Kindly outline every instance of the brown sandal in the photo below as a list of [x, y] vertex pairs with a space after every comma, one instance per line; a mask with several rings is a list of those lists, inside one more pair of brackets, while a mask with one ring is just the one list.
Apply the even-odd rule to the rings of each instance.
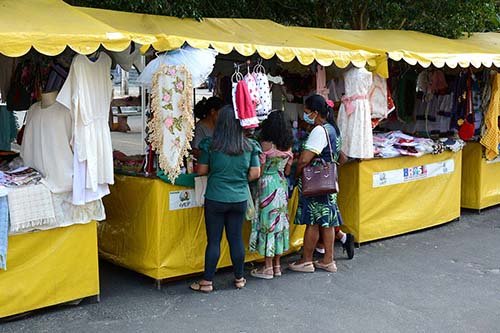
[[306, 262], [300, 263], [294, 262], [288, 266], [289, 269], [296, 272], [310, 273], [314, 273], [315, 269], [315, 267], [313, 264], [313, 262]]
[[274, 275], [273, 267], [267, 267], [269, 268], [263, 267], [259, 269], [255, 269], [250, 272], [250, 275], [256, 278], [265, 279], [273, 279]]
[[245, 287], [246, 286], [246, 282], [247, 282], [245, 278], [241, 277], [243, 278], [237, 279], [234, 280], [234, 285], [236, 289], [241, 289]]
[[278, 266], [274, 266], [273, 269], [274, 273], [274, 277], [281, 277], [282, 275], [281, 267], [279, 264]]
[[194, 291], [205, 293], [209, 293], [213, 291], [213, 286], [212, 282], [210, 282], [204, 281], [203, 284], [201, 280], [190, 285], [190, 289]]

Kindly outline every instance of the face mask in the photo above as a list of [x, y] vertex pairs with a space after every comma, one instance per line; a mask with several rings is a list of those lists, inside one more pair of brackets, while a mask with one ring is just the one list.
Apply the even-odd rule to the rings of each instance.
[[308, 114], [304, 113], [303, 118], [303, 120], [307, 123], [311, 125], [314, 125], [315, 123], [315, 118], [317, 117], [311, 118], [310, 119], [310, 114], [312, 113]]

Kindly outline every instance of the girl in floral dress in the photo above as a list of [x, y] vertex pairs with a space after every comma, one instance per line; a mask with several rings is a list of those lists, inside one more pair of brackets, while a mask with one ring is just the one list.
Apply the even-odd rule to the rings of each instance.
[[271, 279], [276, 276], [281, 276], [280, 258], [289, 248], [288, 188], [288, 184], [285, 176], [289, 175], [293, 159], [292, 149], [293, 139], [292, 130], [286, 121], [282, 111], [275, 111], [270, 113], [268, 119], [263, 122], [261, 130], [261, 143], [263, 152], [261, 156], [261, 177], [258, 183], [258, 198], [256, 208], [257, 212], [256, 217], [252, 222], [252, 231], [250, 237], [250, 250], [265, 256], [265, 265], [261, 268], [251, 271], [251, 275], [258, 278]]

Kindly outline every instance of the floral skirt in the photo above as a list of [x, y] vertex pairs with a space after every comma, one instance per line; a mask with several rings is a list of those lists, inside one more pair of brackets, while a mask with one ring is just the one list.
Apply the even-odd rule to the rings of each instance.
[[302, 186], [300, 178], [298, 184], [299, 192], [299, 203], [295, 221], [294, 223], [298, 225], [318, 225], [322, 227], [336, 227], [342, 225], [342, 220], [340, 212], [337, 205], [337, 193], [314, 197], [304, 197], [302, 194]]
[[249, 244], [249, 250], [253, 252], [258, 252], [261, 256], [272, 257], [277, 255], [281, 255], [289, 249], [289, 228], [288, 205], [288, 190], [286, 180], [277, 174], [263, 175], [258, 184], [258, 198], [256, 201], [256, 217], [252, 222], [252, 227]]

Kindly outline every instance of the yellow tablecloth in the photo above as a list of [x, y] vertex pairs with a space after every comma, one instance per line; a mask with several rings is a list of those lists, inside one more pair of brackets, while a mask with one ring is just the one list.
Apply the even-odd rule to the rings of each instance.
[[500, 204], [500, 160], [492, 161], [487, 161], [483, 156], [483, 147], [478, 143], [469, 143], [465, 148], [463, 154], [461, 206], [464, 208], [474, 209], [478, 210]]
[[[160, 180], [126, 176], [115, 176], [115, 184], [111, 189], [111, 194], [105, 198], [104, 203], [106, 208], [107, 218], [105, 222], [100, 224], [98, 230], [100, 255], [114, 263], [159, 280], [203, 272], [206, 237], [203, 209], [199, 207], [176, 210], [170, 210], [170, 196], [172, 192], [182, 191], [190, 189], [165, 183]], [[292, 251], [298, 250], [302, 245], [304, 228], [291, 225], [290, 243]], [[219, 267], [226, 267], [231, 265], [228, 245], [224, 237], [221, 247], [221, 258], [219, 262]], [[295, 215], [298, 197], [296, 192], [290, 201], [290, 216], [292, 222]], [[244, 239], [248, 241], [250, 229], [250, 223], [246, 222], [244, 226]], [[252, 261], [262, 258], [254, 253], [247, 253], [246, 261]], [[175, 194], [172, 199], [179, 196]]]
[[[340, 208], [344, 222], [343, 228], [354, 235], [357, 242], [365, 242], [397, 235], [445, 223], [460, 217], [461, 153], [447, 152], [439, 155], [425, 155], [419, 158], [409, 157], [402, 157], [387, 159], [376, 159], [346, 164], [339, 170], [339, 179], [340, 191], [338, 199]], [[411, 180], [405, 180], [403, 174], [410, 169], [425, 170], [422, 177]], [[387, 178], [388, 183], [383, 186], [375, 186], [375, 177], [382, 177], [377, 179]], [[447, 171], [442, 174], [443, 170], [434, 164], [447, 162]], [[401, 177], [393, 185], [389, 185], [391, 177], [395, 175]], [[436, 172], [437, 176], [432, 176], [432, 170]], [[452, 164], [453, 172], [449, 171]], [[380, 175], [385, 172], [384, 177]]]
[[99, 294], [99, 284], [96, 223], [92, 222], [84, 225], [75, 225], [68, 227], [11, 236], [9, 238], [7, 264], [7, 271], [0, 270], [0, 317], [5, 317], [45, 307]]

